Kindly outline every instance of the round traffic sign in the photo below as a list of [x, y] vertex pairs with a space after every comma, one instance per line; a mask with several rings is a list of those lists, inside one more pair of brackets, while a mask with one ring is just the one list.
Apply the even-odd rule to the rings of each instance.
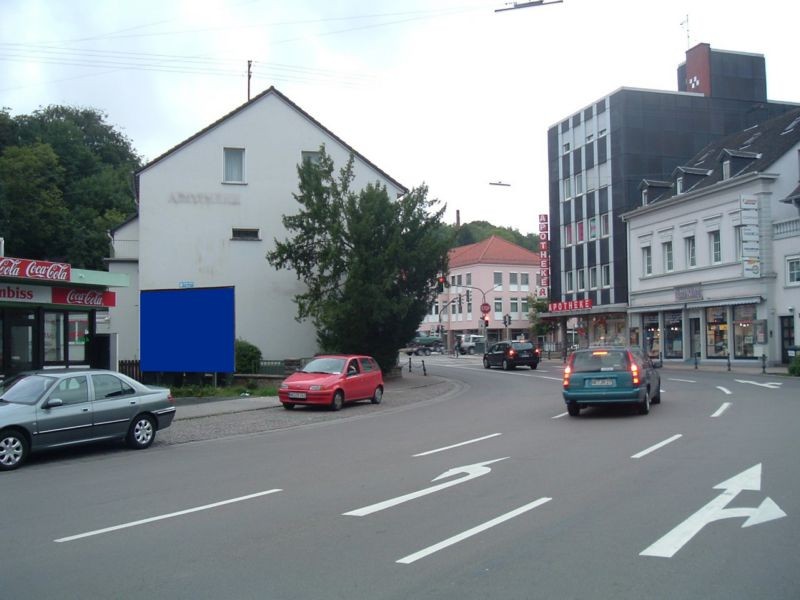
[[489, 313], [491, 309], [491, 308], [490, 304], [486, 303], [482, 303], [480, 307], [481, 313], [485, 315]]

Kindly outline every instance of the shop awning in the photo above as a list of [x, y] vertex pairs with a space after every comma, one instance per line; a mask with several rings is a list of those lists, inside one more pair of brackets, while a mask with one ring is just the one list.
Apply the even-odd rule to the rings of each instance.
[[760, 304], [764, 299], [760, 296], [749, 296], [747, 297], [720, 299], [709, 299], [669, 304], [660, 304], [649, 306], [638, 306], [629, 308], [628, 313], [637, 313], [655, 312], [697, 308], [702, 308], [716, 306], [726, 306], [750, 304]]

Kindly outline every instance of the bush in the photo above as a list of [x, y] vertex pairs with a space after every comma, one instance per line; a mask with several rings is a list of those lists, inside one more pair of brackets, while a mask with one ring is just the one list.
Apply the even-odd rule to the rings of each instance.
[[789, 374], [795, 376], [800, 376], [800, 354], [796, 354], [793, 360], [790, 364], [788, 370]]
[[260, 368], [260, 363], [262, 358], [262, 354], [259, 348], [252, 344], [242, 339], [237, 339], [235, 343], [235, 367], [237, 373], [258, 373]]

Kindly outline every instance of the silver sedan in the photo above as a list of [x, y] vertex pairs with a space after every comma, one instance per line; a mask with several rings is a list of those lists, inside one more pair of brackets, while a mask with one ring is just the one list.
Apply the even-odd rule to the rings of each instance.
[[88, 369], [57, 369], [22, 373], [0, 384], [0, 471], [15, 469], [23, 464], [30, 452], [44, 449], [63, 447], [97, 441], [115, 439], [124, 440], [133, 449], [142, 449], [151, 446], [157, 430], [169, 427], [177, 411], [169, 389], [144, 385], [116, 371]]

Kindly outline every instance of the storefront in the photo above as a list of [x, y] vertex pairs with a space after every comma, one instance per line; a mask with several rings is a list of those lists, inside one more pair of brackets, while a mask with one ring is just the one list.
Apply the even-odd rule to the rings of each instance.
[[109, 333], [106, 327], [108, 308], [115, 305], [116, 295], [108, 287], [127, 287], [127, 277], [105, 272], [74, 269], [68, 264], [0, 256], [0, 377], [6, 377], [24, 370], [54, 367], [78, 366], [109, 367], [110, 353]]

